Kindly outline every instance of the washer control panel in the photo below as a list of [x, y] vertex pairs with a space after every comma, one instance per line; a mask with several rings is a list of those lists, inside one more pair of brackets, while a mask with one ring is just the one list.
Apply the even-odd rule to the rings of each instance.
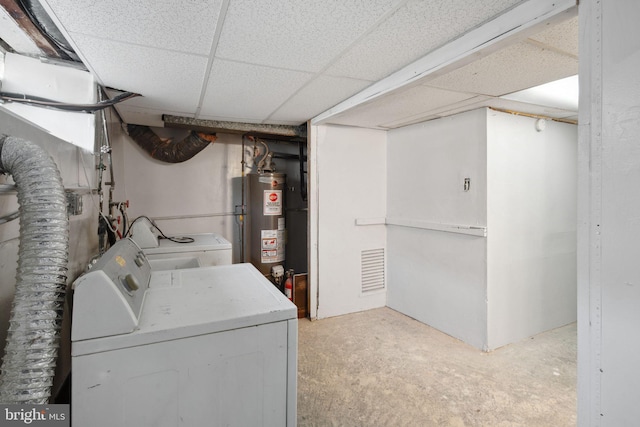
[[142, 251], [130, 238], [117, 241], [93, 266], [88, 272], [78, 278], [74, 283], [72, 341], [102, 337], [132, 332], [137, 326], [146, 291], [149, 286], [151, 271], [150, 264]]

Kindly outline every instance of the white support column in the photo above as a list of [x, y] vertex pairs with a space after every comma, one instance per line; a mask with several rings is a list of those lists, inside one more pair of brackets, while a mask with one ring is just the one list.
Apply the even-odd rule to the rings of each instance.
[[580, 100], [578, 274], [578, 425], [583, 426], [617, 426], [636, 425], [640, 419], [638, 355], [640, 351], [640, 264], [638, 259], [640, 252], [640, 193], [637, 186], [640, 181], [640, 107], [638, 71], [640, 64], [637, 23], [640, 18], [640, 2], [611, 2], [596, 0], [581, 0], [580, 5]]
[[308, 233], [309, 281], [308, 299], [309, 303], [309, 317], [312, 319], [317, 319], [318, 298], [318, 280], [319, 274], [318, 251], [318, 219], [319, 215], [318, 178], [318, 157], [317, 159], [318, 126], [312, 126], [310, 122], [308, 124], [308, 160], [307, 165], [308, 171], [307, 175], [308, 179], [308, 219], [309, 229]]
[[600, 386], [601, 326], [600, 237], [593, 229], [593, 221], [599, 224], [601, 212], [600, 206], [601, 192], [601, 77], [601, 15], [598, 3], [589, 1], [581, 4], [579, 14], [580, 40], [580, 104], [578, 160], [578, 243], [577, 247], [578, 317], [578, 425], [583, 426], [600, 425]]

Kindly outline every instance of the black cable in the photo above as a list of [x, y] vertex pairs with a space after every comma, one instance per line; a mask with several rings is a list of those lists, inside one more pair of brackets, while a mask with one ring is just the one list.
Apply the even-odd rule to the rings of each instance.
[[193, 243], [194, 239], [190, 237], [184, 236], [174, 236], [170, 237], [162, 236], [162, 238], [178, 243]]
[[65, 111], [80, 112], [95, 112], [112, 106], [118, 103], [142, 95], [130, 92], [125, 92], [111, 99], [104, 100], [94, 104], [74, 104], [55, 101], [50, 99], [22, 94], [5, 92], [0, 92], [0, 99], [9, 102], [15, 102], [35, 106], [52, 108]]
[[147, 219], [152, 226], [160, 233], [161, 238], [167, 239], [176, 243], [191, 243], [195, 241], [193, 238], [184, 236], [166, 236], [158, 226], [154, 223], [153, 223], [149, 217], [143, 215], [134, 219], [131, 223], [127, 232], [123, 237], [127, 237], [134, 224], [140, 219], [143, 218]]

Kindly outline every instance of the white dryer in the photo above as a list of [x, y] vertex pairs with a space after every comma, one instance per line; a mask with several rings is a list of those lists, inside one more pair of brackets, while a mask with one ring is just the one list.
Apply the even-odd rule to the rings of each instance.
[[240, 264], [176, 270], [152, 271], [145, 255], [133, 241], [124, 238], [104, 254], [92, 270], [75, 281], [72, 332], [72, 417], [74, 427], [270, 426], [296, 426], [297, 308], [250, 264]]

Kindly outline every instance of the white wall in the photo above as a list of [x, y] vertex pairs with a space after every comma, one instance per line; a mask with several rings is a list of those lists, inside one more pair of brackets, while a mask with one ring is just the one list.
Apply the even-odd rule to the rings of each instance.
[[[388, 306], [477, 347], [489, 350], [576, 320], [576, 194], [577, 130], [575, 125], [550, 122], [544, 132], [535, 131], [535, 119], [482, 109], [389, 131], [388, 152], [387, 238], [389, 265]], [[473, 227], [486, 227], [488, 236], [454, 233], [456, 226], [473, 232]], [[464, 178], [471, 179], [470, 191], [464, 191]]]
[[[385, 289], [365, 294], [361, 293], [361, 254], [362, 250], [385, 248], [386, 236], [384, 221], [386, 206], [386, 133], [382, 131], [336, 126], [318, 126], [314, 132], [315, 138], [310, 149], [315, 152], [317, 163], [309, 169], [316, 171], [318, 182], [317, 189], [318, 219], [314, 226], [318, 228], [318, 302], [317, 317], [322, 318], [385, 306], [386, 301]], [[356, 219], [373, 219], [379, 223], [373, 225], [356, 225]]]
[[[484, 237], [426, 229], [431, 224], [486, 226], [486, 110], [477, 110], [458, 115], [388, 131], [387, 221], [412, 222], [425, 228], [388, 225], [389, 278], [388, 306], [479, 348], [485, 348], [487, 343], [486, 328], [487, 318], [486, 241]], [[470, 191], [465, 192], [463, 186], [466, 177], [471, 179]]]
[[640, 193], [637, 186], [640, 181], [640, 85], [640, 48], [637, 25], [640, 18], [640, 2], [580, 1], [580, 87], [579, 238], [579, 278], [578, 419], [579, 425], [617, 426], [636, 425], [640, 419], [638, 355], [640, 351]]
[[488, 182], [487, 186], [488, 226], [488, 347], [492, 349], [576, 321], [576, 214], [577, 169], [577, 126], [547, 120], [545, 131], [538, 132], [535, 127], [536, 119], [488, 110], [487, 138]]
[[242, 152], [241, 137], [237, 135], [219, 134], [218, 139], [192, 158], [184, 162], [172, 164], [154, 160], [124, 133], [118, 124], [111, 125], [115, 164], [116, 189], [114, 197], [119, 201], [129, 200], [130, 204], [128, 214], [130, 221], [141, 215], [145, 215], [155, 220], [160, 229], [167, 235], [214, 232], [218, 233], [232, 243], [234, 250], [234, 262], [240, 262], [240, 239], [239, 222], [234, 213], [240, 213], [241, 197], [241, 168]]

